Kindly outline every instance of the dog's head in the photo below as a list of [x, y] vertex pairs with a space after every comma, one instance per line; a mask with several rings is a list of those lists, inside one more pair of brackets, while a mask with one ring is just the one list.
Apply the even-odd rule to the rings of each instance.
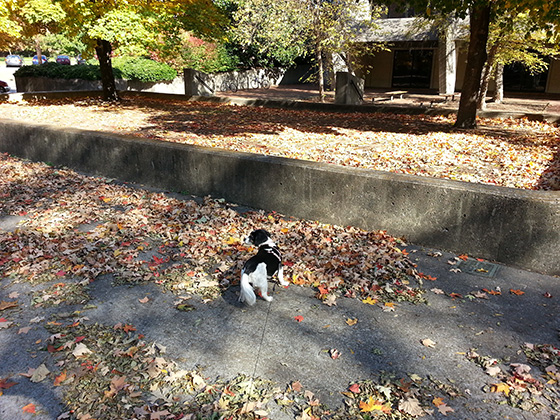
[[258, 247], [265, 243], [269, 242], [270, 243], [272, 242], [270, 233], [263, 229], [258, 229], [251, 232], [251, 233], [245, 240], [245, 244], [250, 244], [255, 246]]

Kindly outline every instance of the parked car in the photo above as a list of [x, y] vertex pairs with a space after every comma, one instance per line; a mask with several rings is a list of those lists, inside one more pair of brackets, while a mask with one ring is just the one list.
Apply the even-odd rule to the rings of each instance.
[[23, 65], [23, 61], [22, 57], [18, 55], [14, 55], [10, 54], [5, 58], [6, 67], [20, 67]]
[[[32, 59], [32, 64], [37, 65], [39, 64], [39, 61], [36, 54]], [[46, 56], [44, 55], [42, 55], [42, 63], [44, 63], [48, 62], [48, 60]]]
[[10, 91], [10, 89], [7, 83], [3, 81], [0, 80], [0, 92], [4, 92], [6, 93]]
[[56, 59], [56, 62], [60, 64], [69, 65], [71, 64], [70, 59], [71, 58], [67, 55], [58, 55]]
[[76, 62], [78, 65], [85, 64], [86, 64], [86, 60], [84, 58], [83, 59], [81, 54], [79, 54], [76, 58]]

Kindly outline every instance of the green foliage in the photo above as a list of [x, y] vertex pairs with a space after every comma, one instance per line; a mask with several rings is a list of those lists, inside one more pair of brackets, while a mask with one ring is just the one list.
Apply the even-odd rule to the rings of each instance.
[[[144, 82], [150, 82], [169, 81], [174, 79], [177, 74], [170, 66], [147, 59], [139, 58], [122, 58], [120, 59], [115, 59], [113, 70], [116, 78], [120, 78], [128, 80], [136, 80]], [[15, 75], [21, 77], [41, 77], [67, 79], [100, 80], [101, 74], [98, 65], [77, 65], [73, 66], [63, 65], [54, 62], [50, 62], [40, 66], [23, 66], [15, 72]]]
[[239, 60], [234, 54], [229, 52], [223, 44], [218, 44], [205, 41], [194, 37], [191, 37], [183, 46], [181, 53], [181, 57], [182, 67], [187, 68], [191, 68], [208, 73], [222, 72], [226, 71], [235, 70], [238, 66]]
[[307, 38], [306, 33], [309, 20], [305, 2], [301, 2], [297, 0], [232, 0], [227, 6], [232, 18], [232, 25], [228, 34], [229, 44], [249, 67], [271, 67], [277, 65], [286, 66], [292, 64], [299, 57], [304, 56], [307, 52]]
[[119, 70], [123, 79], [130, 80], [135, 80], [143, 82], [148, 82], [171, 81], [177, 76], [177, 72], [173, 68], [166, 64], [157, 62], [149, 59], [137, 57], [131, 58], [117, 58], [113, 60], [113, 66], [115, 70]]
[[62, 65], [55, 62], [50, 62], [42, 65], [23, 66], [17, 70], [14, 74], [19, 77], [41, 77], [67, 79], [100, 80], [101, 77], [98, 65], [84, 65], [74, 66]]
[[50, 55], [67, 54], [70, 56], [76, 56], [86, 49], [86, 45], [78, 39], [61, 34], [50, 33], [44, 36], [42, 41], [43, 51]]

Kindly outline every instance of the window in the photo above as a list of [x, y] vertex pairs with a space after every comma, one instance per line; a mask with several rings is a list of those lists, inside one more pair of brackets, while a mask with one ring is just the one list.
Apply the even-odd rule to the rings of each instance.
[[406, 88], [429, 88], [431, 79], [433, 54], [433, 50], [394, 50], [393, 73], [392, 86]]

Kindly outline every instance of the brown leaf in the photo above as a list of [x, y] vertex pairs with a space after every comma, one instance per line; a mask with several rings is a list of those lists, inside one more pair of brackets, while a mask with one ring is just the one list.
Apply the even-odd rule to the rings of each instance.
[[18, 305], [17, 301], [12, 302], [0, 301], [0, 311], [4, 310], [18, 307]]
[[417, 417], [423, 416], [425, 413], [419, 402], [416, 398], [407, 398], [406, 400], [399, 402], [398, 409], [410, 415]]
[[292, 382], [291, 386], [292, 390], [296, 392], [301, 392], [303, 388], [303, 387], [300, 381], [294, 381], [296, 382]]
[[3, 378], [5, 379], [0, 379], [0, 389], [8, 389], [17, 384], [16, 382], [9, 382], [9, 378]]

